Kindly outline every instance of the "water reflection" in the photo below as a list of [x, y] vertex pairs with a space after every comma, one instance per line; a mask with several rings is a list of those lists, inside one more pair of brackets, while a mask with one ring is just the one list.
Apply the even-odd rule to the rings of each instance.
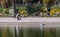
[[19, 37], [41, 37], [42, 36], [40, 28], [25, 28], [23, 29], [19, 29]]
[[44, 28], [44, 37], [56, 37], [56, 29], [54, 28]]
[[0, 37], [14, 37], [14, 32], [12, 28], [8, 27], [0, 27]]
[[60, 37], [60, 28], [58, 27], [53, 28], [52, 26], [52, 28], [48, 27], [44, 27], [43, 30], [43, 32], [40, 27], [36, 28], [37, 27], [33, 28], [35, 27], [31, 28], [27, 27], [22, 28], [20, 27], [0, 27], [0, 37]]

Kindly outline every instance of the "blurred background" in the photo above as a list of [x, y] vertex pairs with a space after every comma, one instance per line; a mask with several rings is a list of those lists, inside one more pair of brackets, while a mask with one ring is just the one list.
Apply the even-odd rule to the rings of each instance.
[[20, 15], [20, 16], [25, 17], [31, 16], [32, 17], [36, 17], [34, 16], [41, 17], [54, 17], [52, 16], [57, 17], [59, 17], [60, 15], [60, 0], [0, 0], [0, 16], [13, 16], [15, 12], [15, 15], [17, 13], [17, 9], [19, 9]]

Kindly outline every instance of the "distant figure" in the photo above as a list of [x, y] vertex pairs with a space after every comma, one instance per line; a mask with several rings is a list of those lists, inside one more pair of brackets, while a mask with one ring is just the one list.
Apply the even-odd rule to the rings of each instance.
[[38, 4], [40, 4], [40, 1], [38, 1]]
[[58, 6], [58, 1], [56, 1], [56, 5]]
[[48, 16], [50, 16], [50, 12], [51, 8], [47, 8], [48, 12]]
[[22, 19], [18, 17], [20, 17], [20, 13], [19, 9], [17, 9], [17, 13], [16, 16], [17, 20], [21, 20]]
[[48, 11], [47, 15], [50, 16], [51, 4], [51, 2], [48, 2], [47, 5], [47, 11]]
[[55, 5], [58, 6], [59, 4], [58, 0], [55, 0]]

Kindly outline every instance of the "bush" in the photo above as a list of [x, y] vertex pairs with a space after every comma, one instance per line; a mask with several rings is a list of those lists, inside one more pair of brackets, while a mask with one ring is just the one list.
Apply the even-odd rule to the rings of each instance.
[[15, 9], [19, 9], [20, 13], [20, 16], [28, 16], [27, 9], [26, 7], [18, 7]]
[[25, 8], [27, 8], [28, 16], [34, 13], [35, 10], [34, 9], [32, 5], [30, 4]]
[[29, 5], [26, 7], [28, 11], [27, 10], [28, 14], [28, 15], [32, 15], [37, 12], [38, 15], [40, 12], [43, 12], [43, 7], [45, 6], [38, 4], [40, 5], [36, 4], [38, 5], [35, 4], [35, 5], [30, 4], [32, 5]]
[[9, 10], [7, 9], [5, 9], [4, 12], [5, 14], [9, 14]]
[[47, 8], [45, 7], [44, 6], [39, 4], [40, 5], [36, 4], [35, 5], [33, 4], [34, 5], [31, 4], [26, 7], [18, 7], [16, 8], [20, 10], [20, 15], [25, 16], [32, 16], [30, 15], [35, 16], [36, 13], [39, 17], [40, 13], [41, 12], [45, 12], [46, 13], [48, 11], [44, 10]]
[[9, 12], [9, 9], [8, 8], [4, 8], [2, 13], [4, 16], [8, 16]]
[[36, 10], [42, 12], [43, 10], [43, 5], [37, 5], [36, 8]]
[[0, 13], [2, 13], [3, 9], [4, 8], [0, 8]]
[[60, 14], [60, 7], [53, 7], [50, 12], [50, 16], [59, 16]]

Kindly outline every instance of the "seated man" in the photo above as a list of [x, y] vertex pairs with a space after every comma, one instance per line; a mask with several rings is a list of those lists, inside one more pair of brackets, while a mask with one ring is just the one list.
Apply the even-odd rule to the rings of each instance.
[[17, 13], [16, 16], [17, 20], [21, 20], [22, 19], [18, 17], [20, 17], [20, 13], [19, 9], [17, 9]]

